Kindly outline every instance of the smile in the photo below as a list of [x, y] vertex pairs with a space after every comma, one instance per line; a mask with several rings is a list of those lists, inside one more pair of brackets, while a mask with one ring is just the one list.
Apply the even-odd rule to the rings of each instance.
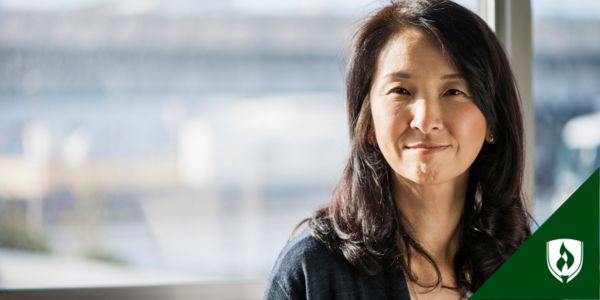
[[450, 147], [449, 145], [433, 145], [421, 144], [418, 144], [414, 145], [406, 146], [405, 149], [409, 151], [413, 151], [417, 153], [418, 154], [429, 154], [438, 153], [443, 151]]

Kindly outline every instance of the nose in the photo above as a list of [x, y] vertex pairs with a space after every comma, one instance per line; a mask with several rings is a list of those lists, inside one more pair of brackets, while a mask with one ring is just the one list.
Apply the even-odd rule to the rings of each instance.
[[418, 99], [413, 103], [412, 112], [412, 118], [410, 122], [410, 128], [421, 131], [424, 134], [429, 134], [435, 131], [439, 131], [444, 128], [443, 123], [442, 112], [442, 108], [440, 103], [434, 99], [431, 100], [427, 99]]

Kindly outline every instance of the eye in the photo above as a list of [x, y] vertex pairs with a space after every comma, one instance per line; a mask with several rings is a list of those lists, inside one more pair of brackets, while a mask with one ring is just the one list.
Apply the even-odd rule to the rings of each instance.
[[400, 87], [396, 87], [398, 88], [395, 88], [391, 91], [394, 93], [402, 95], [411, 95], [411, 94], [406, 88]]
[[445, 94], [450, 96], [465, 95], [465, 93], [459, 90], [455, 89], [450, 89], [446, 91]]

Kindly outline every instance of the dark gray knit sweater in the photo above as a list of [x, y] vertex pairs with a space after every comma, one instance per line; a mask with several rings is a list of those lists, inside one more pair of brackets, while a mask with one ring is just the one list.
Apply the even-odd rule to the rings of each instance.
[[269, 277], [264, 296], [265, 300], [278, 299], [308, 299], [313, 300], [328, 299], [367, 299], [371, 300], [386, 299], [409, 300], [410, 298], [402, 270], [397, 268], [390, 268], [374, 276], [370, 276], [355, 269], [343, 256], [333, 253], [326, 248], [324, 244], [313, 237], [308, 230], [304, 230], [302, 233], [290, 240], [281, 252]]

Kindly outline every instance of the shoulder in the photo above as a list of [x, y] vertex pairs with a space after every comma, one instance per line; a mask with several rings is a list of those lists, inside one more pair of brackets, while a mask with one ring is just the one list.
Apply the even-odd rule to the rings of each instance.
[[308, 229], [304, 229], [301, 233], [290, 239], [282, 250], [279, 256], [278, 262], [286, 265], [285, 267], [300, 267], [305, 269], [309, 268], [314, 264], [319, 264], [324, 262], [329, 263], [340, 262], [340, 257], [332, 252], [320, 241], [313, 236]]
[[341, 255], [335, 254], [328, 249], [324, 244], [313, 236], [308, 229], [304, 229], [301, 233], [290, 239], [280, 253], [273, 269], [273, 275], [279, 275], [296, 274], [304, 276], [309, 275], [313, 271], [319, 270], [323, 271], [327, 269], [338, 268], [348, 263]]
[[352, 266], [343, 255], [332, 252], [320, 241], [311, 235], [308, 229], [288, 241], [277, 259], [267, 282], [264, 299], [346, 299], [409, 299], [407, 287], [400, 269], [391, 269], [374, 276], [365, 274]]
[[317, 291], [322, 294], [327, 293], [329, 289], [332, 285], [330, 281], [335, 277], [331, 274], [352, 272], [350, 264], [340, 255], [335, 254], [328, 249], [325, 245], [310, 234], [310, 231], [305, 229], [301, 233], [289, 240], [278, 256], [268, 281], [266, 290], [265, 299], [283, 299], [287, 298], [296, 299], [301, 299], [306, 297], [310, 290]]

